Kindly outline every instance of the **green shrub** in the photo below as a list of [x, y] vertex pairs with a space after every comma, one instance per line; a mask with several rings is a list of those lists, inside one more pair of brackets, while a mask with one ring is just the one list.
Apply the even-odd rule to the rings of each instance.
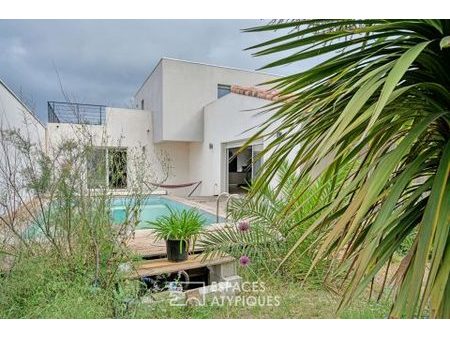
[[193, 209], [177, 211], [169, 207], [169, 215], [160, 217], [155, 221], [149, 223], [156, 234], [156, 238], [164, 240], [183, 240], [188, 241], [197, 237], [201, 231], [205, 221], [202, 215], [197, 210]]
[[[95, 148], [90, 142], [91, 138], [80, 130], [79, 141], [66, 140], [53, 146], [50, 157], [37, 145], [30, 142], [17, 131], [6, 132], [0, 129], [0, 158], [4, 159], [0, 164], [0, 317], [9, 318], [95, 318], [132, 317], [138, 286], [129, 289], [124, 287], [125, 283], [118, 271], [121, 263], [132, 260], [125, 243], [131, 237], [138, 220], [135, 216], [140, 209], [141, 202], [145, 195], [144, 190], [145, 176], [137, 176], [127, 188], [129, 198], [124, 206], [126, 215], [123, 222], [112, 224], [111, 202], [114, 197], [113, 192], [106, 187], [91, 190], [86, 181], [86, 166]], [[151, 165], [145, 166], [146, 172], [150, 171]]]
[[[233, 199], [228, 210], [231, 226], [216, 232], [207, 233], [200, 243], [209, 255], [226, 253], [238, 258], [244, 255], [250, 257], [251, 263], [248, 267], [258, 275], [264, 273], [266, 277], [281, 274], [293, 281], [303, 281], [309, 272], [311, 285], [317, 285], [321, 284], [329, 263], [325, 261], [319, 263], [313, 270], [309, 271], [313, 260], [313, 253], [309, 248], [316, 238], [314, 235], [310, 236], [290, 255], [288, 260], [280, 267], [280, 263], [306, 230], [316, 219], [316, 212], [323, 209], [330, 201], [335, 183], [341, 181], [350, 168], [344, 168], [333, 177], [321, 176], [314, 179], [306, 177], [299, 181], [297, 172], [287, 174], [290, 166], [285, 162], [277, 171], [276, 180], [288, 176], [287, 180], [280, 191], [267, 187], [257, 190], [251, 185], [247, 195], [240, 199]], [[241, 221], [249, 222], [249, 228], [245, 231], [239, 231], [239, 225]]]

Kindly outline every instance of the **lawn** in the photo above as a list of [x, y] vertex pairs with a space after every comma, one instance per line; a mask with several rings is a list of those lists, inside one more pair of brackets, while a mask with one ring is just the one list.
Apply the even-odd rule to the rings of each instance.
[[367, 302], [367, 295], [354, 301], [352, 305], [341, 313], [337, 315], [336, 310], [339, 303], [339, 296], [323, 288], [313, 287], [301, 287], [298, 283], [282, 282], [280, 279], [266, 284], [266, 291], [262, 293], [245, 293], [246, 298], [253, 295], [262, 299], [266, 296], [280, 296], [279, 306], [257, 306], [228, 305], [220, 306], [211, 304], [204, 306], [180, 307], [169, 306], [166, 302], [153, 305], [142, 305], [135, 314], [139, 318], [190, 318], [205, 319], [209, 318], [222, 319], [256, 319], [265, 318], [269, 319], [288, 318], [308, 319], [321, 318], [387, 318], [390, 306], [384, 299], [378, 303], [374, 301]]

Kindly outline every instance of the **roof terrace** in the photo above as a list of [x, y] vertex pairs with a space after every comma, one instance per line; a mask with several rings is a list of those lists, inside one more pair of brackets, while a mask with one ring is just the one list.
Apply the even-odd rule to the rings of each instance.
[[105, 116], [105, 106], [101, 105], [87, 104], [64, 102], [48, 101], [48, 123], [66, 123], [79, 124], [100, 125], [104, 124]]

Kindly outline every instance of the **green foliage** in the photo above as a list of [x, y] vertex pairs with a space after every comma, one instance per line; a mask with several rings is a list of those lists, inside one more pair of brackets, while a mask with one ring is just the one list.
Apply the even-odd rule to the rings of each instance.
[[[253, 297], [263, 300], [252, 305], [242, 304], [238, 300], [237, 304], [228, 304], [218, 305], [210, 302], [205, 306], [180, 307], [172, 306], [164, 302], [139, 307], [136, 314], [136, 318], [153, 318], [228, 319], [272, 319], [283, 318], [287, 319], [300, 318], [308, 319], [323, 318], [387, 318], [389, 311], [390, 303], [383, 300], [379, 302], [367, 302], [367, 298], [363, 297], [355, 299], [354, 303], [340, 315], [336, 314], [336, 308], [339, 303], [339, 296], [322, 288], [302, 286], [297, 282], [286, 280], [285, 276], [278, 275], [269, 280], [263, 279], [265, 291], [261, 292], [243, 291], [238, 295], [243, 298]], [[279, 297], [279, 306], [266, 306], [263, 301], [269, 297]], [[246, 281], [255, 279], [243, 271], [242, 275]]]
[[[279, 169], [275, 180], [287, 179], [278, 196], [269, 185], [258, 191], [251, 185], [248, 195], [240, 199], [233, 199], [229, 208], [229, 217], [232, 221], [230, 225], [217, 231], [206, 233], [199, 242], [199, 246], [204, 250], [208, 257], [225, 253], [238, 258], [244, 255], [249, 257], [251, 261], [251, 268], [257, 273], [272, 274], [276, 271], [296, 281], [303, 281], [312, 263], [314, 253], [309, 249], [317, 238], [311, 235], [280, 269], [276, 270], [282, 259], [318, 216], [317, 212], [329, 205], [332, 194], [332, 182], [341, 182], [349, 168], [341, 171], [339, 175], [332, 178], [323, 176], [313, 180], [308, 177], [298, 180], [298, 174], [294, 172], [288, 174], [289, 166], [285, 161]], [[316, 277], [312, 284], [318, 284], [322, 282], [328, 262], [323, 262], [313, 270]], [[241, 220], [249, 221], [250, 227], [248, 231], [239, 231], [237, 226]], [[293, 211], [289, 218], [286, 214], [286, 207], [289, 203]]]
[[169, 215], [165, 215], [158, 218], [156, 221], [148, 222], [155, 233], [158, 239], [169, 240], [167, 239], [178, 240], [183, 240], [188, 241], [197, 237], [200, 233], [205, 222], [205, 220], [201, 214], [196, 210], [192, 208], [192, 209], [178, 211], [168, 207], [169, 211]]
[[[299, 170], [298, 183], [321, 167], [319, 177], [331, 177], [345, 166], [356, 164], [354, 169], [340, 183], [336, 182], [330, 202], [292, 247], [281, 263], [286, 263], [291, 255], [298, 251], [310, 235], [317, 239], [314, 243], [315, 256], [310, 271], [320, 262], [336, 256], [332, 271], [336, 275], [347, 275], [341, 306], [345, 306], [369, 284], [411, 235], [414, 239], [397, 273], [394, 304], [391, 317], [417, 317], [429, 310], [431, 317], [450, 317], [450, 239], [449, 235], [450, 213], [450, 49], [446, 48], [450, 29], [450, 20], [302, 20], [277, 23], [253, 28], [247, 31], [276, 31], [280, 36], [252, 47], [256, 56], [283, 53], [282, 57], [263, 68], [280, 66], [319, 57], [323, 61], [307, 70], [272, 81], [282, 100], [271, 104], [274, 112], [247, 143], [267, 136], [272, 140], [262, 153], [271, 155], [264, 164], [253, 190], [255, 194], [265, 190], [289, 154], [294, 155], [286, 175], [279, 183], [273, 195], [279, 196], [293, 171]], [[286, 218], [296, 218], [295, 201], [303, 198], [302, 194], [292, 196], [284, 211]]]
[[15, 318], [93, 318], [132, 317], [137, 297], [136, 285], [131, 289], [124, 287], [125, 283], [120, 273], [120, 263], [133, 259], [125, 244], [131, 236], [138, 221], [137, 216], [143, 198], [142, 181], [135, 182], [127, 188], [129, 197], [123, 206], [126, 214], [123, 221], [113, 224], [111, 210], [113, 192], [105, 188], [93, 190], [86, 185], [86, 165], [93, 148], [89, 141], [82, 143], [82, 134], [79, 141], [65, 140], [53, 147], [50, 155], [45, 154], [39, 146], [31, 143], [17, 131], [1, 131], [0, 148], [0, 239], [0, 317]]
[[94, 280], [94, 270], [89, 270], [82, 266], [70, 267], [49, 255], [22, 257], [8, 274], [0, 278], [0, 318], [92, 318], [111, 317], [111, 291], [104, 289], [93, 289], [92, 284]]
[[404, 257], [405, 256], [406, 256], [411, 249], [413, 247], [415, 238], [417, 235], [417, 231], [413, 231], [415, 232], [412, 232], [405, 237], [403, 241], [400, 245], [397, 251], [398, 254]]

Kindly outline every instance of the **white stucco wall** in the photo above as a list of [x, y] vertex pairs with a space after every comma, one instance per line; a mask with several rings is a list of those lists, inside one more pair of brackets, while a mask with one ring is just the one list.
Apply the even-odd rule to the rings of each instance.
[[[48, 140], [50, 155], [62, 141], [75, 140], [80, 143], [88, 142], [88, 138], [92, 138], [92, 145], [100, 147], [119, 147], [127, 149], [127, 162], [128, 184], [132, 184], [134, 177], [134, 170], [137, 164], [134, 159], [143, 151], [143, 146], [148, 144], [150, 138], [151, 124], [151, 113], [148, 111], [113, 108], [106, 108], [106, 119], [104, 125], [88, 125], [61, 123], [48, 123]], [[145, 150], [150, 152], [150, 149]]]
[[[184, 182], [188, 177], [188, 158], [189, 154], [187, 144], [181, 143], [163, 143], [153, 144], [152, 112], [146, 110], [142, 110], [115, 108], [107, 108], [106, 110], [106, 119], [104, 125], [91, 125], [63, 124], [49, 123], [48, 128], [49, 150], [53, 149], [63, 140], [72, 139], [76, 140], [81, 137], [81, 141], [85, 141], [84, 135], [89, 135], [92, 139], [93, 145], [101, 147], [119, 147], [127, 149], [127, 167], [129, 184], [132, 183], [135, 176], [134, 170], [146, 170], [150, 180], [154, 180], [158, 181], [166, 176], [160, 161], [161, 158], [160, 153], [162, 150], [169, 160], [171, 167], [167, 181], [164, 183], [173, 184]], [[144, 147], [145, 155], [150, 163], [152, 164], [145, 168], [138, 164]]]
[[[170, 174], [166, 183], [171, 184], [181, 184], [186, 183], [190, 180], [189, 163], [190, 152], [189, 149], [189, 143], [185, 142], [161, 142], [153, 145], [156, 152], [164, 151], [169, 157], [171, 169]], [[175, 189], [171, 190], [167, 190], [169, 194], [176, 194], [185, 195], [184, 189]]]
[[[33, 144], [39, 149], [45, 151], [46, 149], [46, 131], [43, 125], [17, 96], [0, 80], [0, 129], [3, 131], [13, 130], [19, 133], [24, 140]], [[27, 189], [22, 189], [23, 169], [37, 163], [31, 157], [31, 162], [24, 160], [29, 154], [23, 154], [21, 150], [17, 147], [15, 143], [3, 142], [0, 152], [0, 195], [2, 202], [14, 208], [33, 197], [28, 194]], [[0, 205], [0, 215], [5, 212], [5, 208]], [[32, 147], [30, 153], [32, 157], [34, 155], [36, 149]], [[19, 188], [20, 198], [16, 193], [16, 188]]]
[[[7, 119], [9, 125], [23, 129], [23, 118], [30, 120], [36, 129], [36, 139], [42, 142], [49, 151], [63, 139], [76, 139], [83, 136], [83, 128], [91, 135], [96, 146], [123, 147], [128, 149], [128, 177], [132, 181], [135, 164], [132, 159], [141, 153], [145, 145], [146, 156], [155, 162], [152, 169], [158, 178], [165, 176], [158, 161], [161, 151], [169, 158], [170, 169], [166, 184], [180, 184], [202, 180], [202, 184], [195, 195], [214, 195], [226, 190], [224, 179], [225, 157], [224, 146], [232, 141], [237, 147], [255, 131], [244, 131], [258, 125], [266, 119], [268, 115], [256, 115], [256, 111], [246, 111], [264, 106], [270, 102], [257, 98], [235, 94], [229, 94], [217, 100], [217, 84], [251, 86], [276, 78], [267, 74], [163, 58], [138, 91], [134, 99], [138, 109], [107, 108], [105, 124], [101, 126], [94, 125], [61, 124], [49, 123], [47, 129], [37, 121], [21, 102], [5, 86], [0, 86], [0, 109], [2, 121]], [[192, 188], [184, 188], [167, 191], [174, 194], [186, 195]], [[145, 110], [140, 110], [143, 99]]]
[[160, 142], [163, 138], [162, 132], [163, 124], [163, 63], [160, 61], [153, 71], [147, 78], [135, 95], [134, 98], [135, 109], [141, 109], [141, 103], [144, 99], [144, 109], [153, 112], [152, 117], [152, 125], [154, 126], [153, 135], [153, 140]]
[[6, 130], [9, 129], [13, 129], [17, 130], [25, 137], [29, 138], [30, 141], [45, 149], [45, 127], [33, 114], [19, 98], [0, 80], [0, 129]]
[[[257, 115], [258, 109], [270, 103], [270, 101], [252, 97], [231, 93], [208, 105], [204, 109], [204, 143], [190, 143], [190, 156], [189, 169], [192, 180], [203, 180], [197, 195], [215, 195], [226, 190], [225, 173], [226, 164], [225, 151], [226, 145], [240, 146], [246, 140], [254, 134], [255, 130], [248, 131], [247, 129], [257, 126], [267, 119], [270, 114], [261, 114]], [[260, 140], [256, 143], [264, 143], [268, 140]], [[210, 149], [210, 144], [212, 144], [213, 149]]]
[[[203, 107], [217, 99], [217, 84], [231, 85], [252, 86], [274, 79], [275, 76], [263, 73], [210, 65], [167, 58], [163, 58], [135, 96], [135, 102], [138, 106], [143, 98], [145, 102], [155, 101], [155, 93], [159, 93], [162, 87], [162, 102], [153, 102], [150, 108], [154, 113], [155, 129], [155, 142], [168, 141], [199, 142], [203, 141]], [[156, 110], [153, 106], [157, 106]]]
[[83, 135], [83, 130], [87, 131], [93, 138], [93, 144], [100, 146], [104, 144], [107, 146], [135, 146], [141, 144], [147, 144], [150, 139], [151, 123], [151, 112], [147, 111], [129, 109], [113, 108], [106, 108], [106, 119], [104, 125], [88, 125], [61, 123], [48, 123], [49, 145], [53, 147], [56, 143], [69, 138], [73, 139]]

